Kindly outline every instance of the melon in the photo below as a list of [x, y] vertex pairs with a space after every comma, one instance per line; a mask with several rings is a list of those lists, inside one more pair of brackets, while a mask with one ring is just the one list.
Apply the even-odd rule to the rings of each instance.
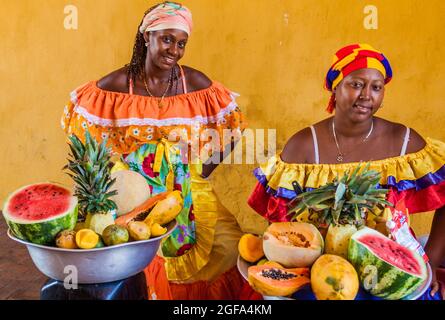
[[386, 237], [379, 232], [367, 227], [364, 227], [353, 235], [349, 244], [348, 258], [354, 266], [359, 276], [361, 284], [365, 290], [378, 297], [390, 300], [398, 300], [414, 292], [427, 278], [427, 267], [422, 257], [417, 253]]
[[309, 268], [296, 268], [288, 269], [280, 267], [273, 267], [265, 265], [256, 265], [248, 268], [248, 281], [251, 287], [256, 291], [267, 296], [287, 296], [291, 295], [310, 282], [310, 275]]
[[263, 250], [268, 260], [277, 262], [286, 268], [307, 267], [311, 266], [315, 261], [323, 252], [324, 242], [323, 238], [319, 231], [313, 224], [300, 222], [278, 222], [272, 224], [268, 227], [263, 235]]
[[7, 199], [3, 208], [3, 215], [9, 227], [15, 236], [23, 240], [38, 244], [48, 245], [53, 244], [58, 233], [63, 230], [72, 230], [75, 226], [77, 221], [78, 207], [78, 203], [77, 199], [70, 190], [62, 186], [51, 183], [39, 183], [37, 184], [25, 186], [12, 193]]
[[111, 189], [117, 191], [117, 194], [109, 198], [114, 201], [117, 207], [117, 216], [123, 215], [131, 211], [149, 199], [151, 195], [149, 185], [145, 178], [140, 174], [134, 171], [128, 170], [120, 170], [112, 173], [111, 178], [116, 180]]
[[345, 259], [337, 255], [325, 254], [316, 260], [311, 269], [311, 286], [317, 300], [354, 300], [359, 290], [359, 281], [357, 273], [353, 266]]

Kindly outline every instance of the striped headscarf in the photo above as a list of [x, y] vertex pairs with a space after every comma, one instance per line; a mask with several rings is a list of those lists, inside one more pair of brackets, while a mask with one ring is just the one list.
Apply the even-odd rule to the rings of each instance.
[[[352, 44], [354, 45], [349, 45], [339, 50], [334, 56], [333, 63], [326, 76], [325, 83], [325, 88], [332, 92], [336, 87], [347, 75], [356, 70], [366, 68], [376, 69], [381, 72], [384, 77], [385, 84], [389, 82], [392, 78], [392, 70], [388, 60], [386, 58], [382, 53], [378, 51], [368, 44]], [[333, 93], [332, 95], [327, 110], [331, 114], [335, 108], [335, 98]]]
[[184, 6], [171, 2], [166, 2], [159, 5], [148, 13], [144, 18], [142, 23], [139, 29], [140, 33], [144, 33], [149, 31], [153, 31], [169, 29], [177, 29], [181, 30], [185, 32], [190, 36], [192, 30], [193, 24], [192, 19], [192, 15], [190, 10]]

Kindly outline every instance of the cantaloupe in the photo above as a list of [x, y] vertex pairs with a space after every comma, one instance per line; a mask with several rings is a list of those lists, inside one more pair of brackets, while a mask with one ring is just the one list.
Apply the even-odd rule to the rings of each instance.
[[268, 260], [277, 262], [286, 268], [307, 267], [311, 266], [315, 261], [323, 252], [324, 242], [323, 238], [317, 228], [313, 225], [309, 223], [297, 222], [280, 222], [271, 224], [263, 235], [263, 250]]
[[117, 180], [110, 189], [115, 190], [119, 193], [111, 198], [117, 205], [117, 216], [124, 215], [143, 203], [150, 198], [151, 194], [148, 183], [142, 175], [134, 171], [128, 170], [119, 170], [111, 174], [111, 178], [115, 178]]

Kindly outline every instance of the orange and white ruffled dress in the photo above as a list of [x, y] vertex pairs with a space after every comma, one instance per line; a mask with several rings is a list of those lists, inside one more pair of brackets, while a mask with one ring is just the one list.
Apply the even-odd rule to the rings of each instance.
[[[190, 225], [194, 227], [192, 234], [194, 241], [181, 249], [177, 256], [157, 256], [145, 271], [150, 299], [236, 299], [243, 281], [236, 269], [237, 243], [242, 233], [234, 217], [222, 205], [215, 194], [209, 181], [200, 177], [202, 164], [190, 164], [182, 167], [171, 164], [168, 154], [178, 154], [178, 136], [187, 146], [187, 152], [209, 151], [209, 144], [205, 141], [195, 142], [201, 135], [205, 135], [206, 129], [214, 129], [221, 137], [220, 150], [224, 150], [223, 129], [229, 129], [240, 134], [245, 127], [242, 114], [235, 100], [237, 95], [215, 81], [206, 89], [164, 98], [162, 109], [158, 104], [158, 98], [109, 91], [99, 88], [96, 81], [91, 81], [79, 87], [71, 93], [71, 98], [64, 111], [61, 124], [67, 135], [74, 134], [83, 139], [87, 129], [99, 142], [107, 137], [107, 144], [115, 153], [126, 156], [136, 154], [141, 150], [156, 150], [159, 146], [168, 151], [162, 162], [166, 168], [166, 176], [178, 173], [171, 168], [183, 168], [190, 187], [191, 195], [190, 218], [194, 221]], [[148, 181], [152, 177], [147, 170], [152, 171], [154, 160], [147, 156], [141, 166]], [[173, 182], [167, 189], [176, 188], [176, 181]], [[169, 181], [161, 181], [160, 187]], [[156, 175], [157, 182], [161, 179]]]

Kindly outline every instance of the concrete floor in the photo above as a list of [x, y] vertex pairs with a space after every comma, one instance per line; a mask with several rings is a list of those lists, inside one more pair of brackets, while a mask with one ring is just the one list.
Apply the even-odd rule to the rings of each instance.
[[0, 300], [38, 300], [40, 296], [40, 289], [47, 279], [44, 275], [37, 270], [32, 261], [25, 246], [10, 239], [6, 234], [7, 226], [1, 214], [0, 215]]

